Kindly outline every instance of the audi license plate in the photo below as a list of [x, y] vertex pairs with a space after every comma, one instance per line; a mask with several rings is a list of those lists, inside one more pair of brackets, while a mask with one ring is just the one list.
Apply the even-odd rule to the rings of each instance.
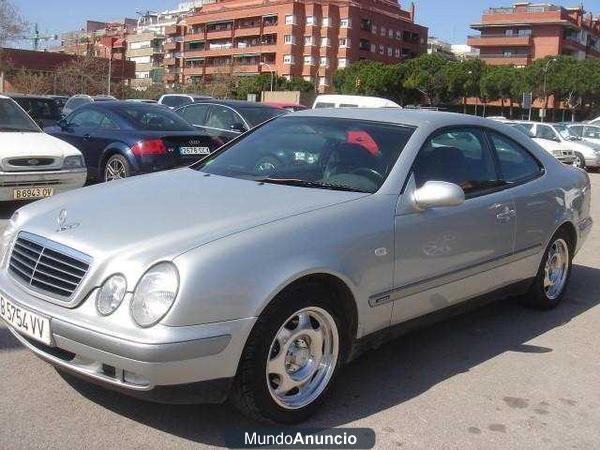
[[20, 333], [50, 346], [52, 342], [50, 326], [50, 319], [39, 315], [17, 305], [0, 295], [0, 317], [10, 326]]
[[195, 155], [209, 155], [210, 151], [209, 147], [180, 147], [180, 155], [184, 156]]
[[28, 188], [21, 188], [13, 190], [13, 200], [22, 200], [42, 198], [51, 197], [54, 193], [54, 189], [49, 187], [32, 187]]

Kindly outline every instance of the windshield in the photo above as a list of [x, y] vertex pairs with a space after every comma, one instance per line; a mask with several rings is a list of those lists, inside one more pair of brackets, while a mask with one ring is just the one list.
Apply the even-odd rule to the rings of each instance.
[[0, 132], [41, 132], [40, 128], [36, 124], [12, 99], [0, 99]]
[[239, 108], [239, 111], [247, 122], [253, 127], [258, 125], [268, 120], [283, 114], [287, 114], [289, 112], [283, 109], [262, 107], [258, 108], [254, 107], [246, 107], [242, 108]]
[[198, 170], [207, 173], [270, 183], [285, 184], [315, 188], [345, 190], [374, 193], [380, 188], [414, 131], [412, 127], [358, 120], [318, 117], [283, 116], [258, 128], [194, 166]]
[[558, 131], [562, 138], [568, 140], [578, 140], [582, 139], [575, 134], [565, 125], [555, 125], [554, 127], [556, 131]]
[[138, 105], [126, 106], [119, 108], [118, 112], [125, 117], [134, 128], [138, 130], [151, 131], [194, 131], [194, 128], [172, 111], [163, 107], [156, 105], [149, 105], [142, 104]]

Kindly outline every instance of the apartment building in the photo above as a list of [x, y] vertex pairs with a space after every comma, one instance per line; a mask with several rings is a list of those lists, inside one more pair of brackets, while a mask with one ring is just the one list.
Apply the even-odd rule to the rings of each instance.
[[453, 53], [451, 44], [440, 39], [434, 36], [429, 36], [427, 46], [427, 53], [437, 55], [445, 59], [452, 60], [456, 60], [456, 55]]
[[65, 33], [61, 35], [61, 46], [51, 51], [72, 55], [111, 58], [117, 60], [124, 60], [126, 56], [126, 36], [134, 30], [137, 22], [135, 19], [127, 18], [112, 22], [105, 22], [88, 20], [85, 27], [78, 31]]
[[481, 22], [470, 26], [481, 33], [468, 38], [468, 45], [480, 51], [480, 56], [486, 63], [494, 65], [507, 64], [523, 67], [530, 64], [533, 60], [550, 56], [567, 55], [582, 59], [588, 57], [600, 57], [600, 20], [584, 10], [583, 6], [568, 8], [546, 3], [515, 3], [512, 7], [492, 8], [484, 11]]
[[426, 52], [428, 29], [415, 23], [415, 7], [404, 11], [398, 2], [389, 0], [366, 0], [359, 2], [350, 0], [224, 0], [213, 4], [205, 5], [202, 10], [166, 30], [165, 54], [165, 83], [172, 84], [206, 80], [220, 73], [247, 75], [273, 72], [286, 78], [301, 77], [314, 83], [322, 93], [330, 90], [332, 77], [336, 70], [363, 59], [395, 64]]

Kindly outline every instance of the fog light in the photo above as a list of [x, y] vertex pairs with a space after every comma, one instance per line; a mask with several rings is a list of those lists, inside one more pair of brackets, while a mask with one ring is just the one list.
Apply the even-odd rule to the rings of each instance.
[[123, 378], [126, 383], [132, 384], [140, 386], [145, 386], [150, 384], [149, 380], [148, 380], [137, 374], [126, 370], [124, 370], [123, 373]]

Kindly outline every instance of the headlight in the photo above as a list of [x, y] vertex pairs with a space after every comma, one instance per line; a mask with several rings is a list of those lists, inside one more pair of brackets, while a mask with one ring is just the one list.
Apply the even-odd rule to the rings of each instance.
[[176, 297], [179, 286], [179, 274], [174, 264], [167, 262], [162, 262], [152, 267], [142, 276], [135, 289], [131, 306], [131, 314], [136, 323], [142, 327], [149, 327], [154, 325], [164, 317], [172, 305]]
[[96, 300], [96, 306], [99, 313], [105, 316], [109, 315], [116, 310], [121, 303], [127, 290], [127, 283], [125, 278], [121, 275], [114, 275], [105, 280], [98, 293]]
[[63, 168], [66, 169], [72, 169], [81, 168], [85, 167], [85, 163], [82, 155], [72, 155], [66, 157], [63, 162]]
[[17, 222], [19, 213], [17, 211], [12, 215], [3, 231], [0, 235], [0, 263], [3, 263], [6, 254], [10, 246], [16, 232], [17, 228]]

